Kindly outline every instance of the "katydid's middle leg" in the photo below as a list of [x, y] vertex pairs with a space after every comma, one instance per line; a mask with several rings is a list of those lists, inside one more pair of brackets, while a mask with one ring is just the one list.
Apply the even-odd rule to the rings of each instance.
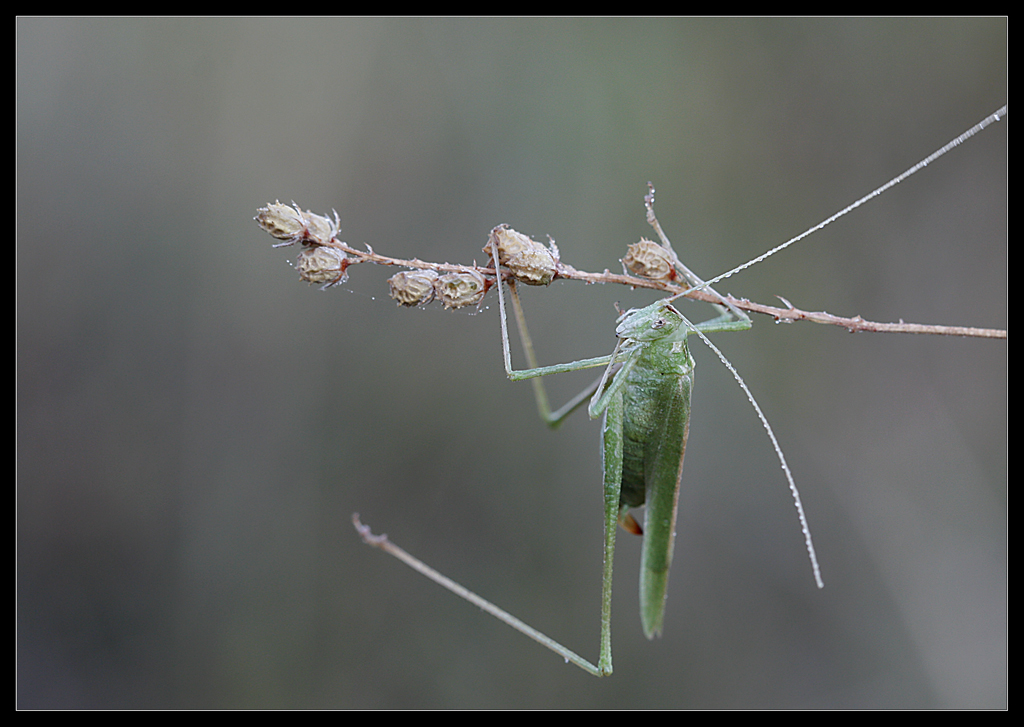
[[[496, 271], [498, 278], [498, 289], [504, 361], [506, 372], [512, 381], [531, 379], [540, 416], [551, 428], [557, 428], [568, 416], [593, 395], [603, 379], [599, 379], [573, 398], [557, 411], [552, 412], [547, 394], [540, 377], [547, 375], [599, 367], [608, 365], [613, 357], [605, 356], [546, 367], [539, 367], [526, 324], [525, 318], [514, 280], [508, 280], [518, 331], [530, 369], [518, 371], [512, 369], [507, 323], [500, 271]], [[492, 242], [492, 259], [497, 260], [496, 244]]]

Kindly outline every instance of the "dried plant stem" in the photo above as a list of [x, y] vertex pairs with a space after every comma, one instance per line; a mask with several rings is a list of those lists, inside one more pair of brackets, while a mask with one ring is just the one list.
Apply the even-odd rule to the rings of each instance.
[[[902, 321], [895, 323], [872, 322], [857, 316], [851, 318], [833, 315], [823, 311], [805, 311], [793, 306], [786, 299], [779, 297], [787, 307], [781, 308], [724, 295], [725, 300], [739, 309], [770, 316], [779, 322], [808, 321], [821, 324], [843, 327], [852, 332], [865, 332], [923, 334], [1002, 339], [1007, 339], [1007, 330], [908, 323]], [[555, 277], [568, 280], [579, 280], [592, 284], [614, 284], [665, 291], [671, 294], [686, 293], [685, 297], [714, 304], [719, 302], [719, 297], [707, 290], [689, 290], [684, 286], [605, 271], [601, 273], [582, 271], [559, 261]], [[472, 270], [490, 279], [495, 277], [495, 268], [435, 263], [415, 259], [401, 259], [380, 255], [367, 245], [367, 250], [361, 251], [335, 239], [326, 244], [349, 254], [348, 266], [364, 262], [440, 272], [463, 272]], [[503, 270], [502, 275], [507, 278], [510, 274]]]

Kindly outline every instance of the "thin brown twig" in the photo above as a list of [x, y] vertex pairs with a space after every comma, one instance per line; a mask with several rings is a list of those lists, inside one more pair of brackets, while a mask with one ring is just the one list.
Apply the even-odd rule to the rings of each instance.
[[[726, 295], [722, 295], [728, 302], [745, 311], [771, 316], [778, 322], [808, 321], [820, 324], [843, 327], [852, 332], [866, 332], [923, 334], [1002, 339], [1008, 338], [1006, 329], [994, 329], [909, 323], [904, 322], [890, 323], [868, 321], [859, 316], [849, 317], [836, 316], [823, 311], [805, 311], [795, 307], [782, 297], [784, 309]], [[714, 304], [719, 302], [719, 297], [708, 290], [690, 290], [684, 286], [605, 271], [601, 273], [582, 271], [559, 261], [555, 277], [570, 280], [580, 280], [590, 284], [616, 284], [663, 291], [674, 295], [682, 294], [686, 297]], [[415, 259], [401, 259], [378, 254], [369, 247], [363, 252], [333, 238], [328, 244], [344, 252], [352, 258], [349, 265], [367, 262], [383, 265], [440, 272], [463, 272], [472, 270], [489, 278], [495, 278], [494, 267], [456, 265], [447, 263], [434, 263]], [[502, 276], [509, 277], [508, 271], [502, 271]]]
[[[785, 309], [718, 294], [711, 285], [761, 261], [831, 223], [898, 184], [1006, 115], [1005, 105], [898, 176], [803, 233], [740, 266], [707, 281], [702, 281], [680, 262], [653, 211], [655, 188], [650, 182], [644, 200], [648, 220], [661, 241], [661, 252], [650, 252], [651, 241], [641, 240], [623, 259], [623, 269], [652, 277], [646, 278], [609, 272], [588, 273], [561, 262], [553, 240], [549, 250], [502, 224], [490, 232], [511, 238], [504, 252], [500, 242], [497, 248], [500, 258], [492, 268], [393, 258], [375, 253], [368, 245], [364, 252], [336, 239], [341, 223], [336, 211], [333, 219], [301, 210], [294, 202], [290, 208], [277, 202], [259, 210], [256, 221], [275, 238], [285, 241], [274, 246], [302, 244], [300, 275], [307, 281], [335, 285], [347, 280], [347, 267], [364, 262], [442, 273], [472, 273], [469, 279], [456, 299], [441, 298], [447, 308], [478, 304], [499, 274], [507, 278], [511, 275], [529, 284], [547, 284], [554, 278], [573, 279], [591, 283], [609, 283], [659, 290], [712, 304], [736, 318], [747, 318], [740, 310], [772, 316], [778, 322], [806, 321], [843, 327], [852, 332], [909, 333], [1007, 339], [1007, 330], [920, 324], [871, 322], [857, 316], [851, 318], [836, 316], [823, 311], [802, 311], [782, 297]], [[404, 282], [402, 292], [397, 296], [393, 283], [392, 295], [405, 305], [426, 304], [433, 296], [432, 283], [421, 279], [415, 286]], [[315, 250], [327, 247], [338, 250], [318, 256]], [[510, 269], [515, 262], [516, 270], [496, 271], [500, 264]]]

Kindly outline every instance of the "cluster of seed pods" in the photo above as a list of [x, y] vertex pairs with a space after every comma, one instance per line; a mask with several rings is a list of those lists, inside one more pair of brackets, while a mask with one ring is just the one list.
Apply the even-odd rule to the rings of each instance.
[[345, 271], [349, 263], [348, 257], [342, 250], [327, 246], [340, 231], [340, 220], [335, 210], [333, 219], [303, 210], [297, 205], [287, 206], [278, 201], [258, 210], [255, 219], [261, 228], [277, 239], [282, 240], [273, 247], [281, 247], [297, 244], [302, 245], [295, 267], [302, 279], [310, 283], [330, 285], [344, 281], [347, 277]]
[[[441, 274], [429, 269], [418, 269], [400, 272], [389, 279], [390, 294], [400, 305], [417, 306], [425, 305], [436, 299], [441, 301], [445, 308], [452, 309], [479, 304], [490, 284], [484, 276], [475, 270], [469, 269]], [[503, 265], [516, 280], [531, 285], [548, 285], [557, 273], [557, 248], [552, 244], [549, 248], [512, 229], [506, 223], [493, 228], [483, 251], [491, 256], [492, 242], [497, 245], [498, 255], [497, 265]]]
[[[359, 261], [332, 244], [340, 230], [340, 220], [335, 210], [333, 219], [303, 210], [296, 204], [286, 205], [278, 201], [259, 209], [255, 218], [260, 227], [281, 242], [273, 246], [280, 247], [299, 244], [301, 248], [295, 267], [302, 280], [327, 287], [347, 280], [347, 267]], [[388, 280], [391, 298], [403, 306], [423, 306], [438, 299], [447, 310], [479, 304], [494, 281], [474, 268], [466, 267], [442, 273], [425, 263], [423, 268], [414, 268], [397, 273]], [[491, 258], [496, 247], [498, 260], [490, 260], [493, 269], [503, 266], [514, 279], [525, 284], [539, 286], [548, 284], [558, 275], [559, 253], [553, 240], [546, 246], [511, 228], [505, 223], [492, 228], [483, 251]], [[631, 245], [622, 261], [624, 268], [634, 275], [655, 280], [669, 281], [676, 278], [672, 254], [660, 245], [645, 238]]]

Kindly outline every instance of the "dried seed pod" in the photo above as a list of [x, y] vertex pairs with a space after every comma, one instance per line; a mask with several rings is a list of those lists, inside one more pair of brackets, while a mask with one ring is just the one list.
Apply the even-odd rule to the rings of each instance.
[[259, 209], [255, 219], [261, 228], [275, 238], [288, 241], [289, 244], [299, 241], [306, 226], [306, 222], [303, 218], [301, 211], [297, 206], [292, 208], [277, 201]]
[[290, 207], [278, 201], [264, 208], [260, 208], [255, 219], [259, 226], [274, 237], [286, 241], [274, 246], [279, 247], [301, 242], [305, 244], [324, 245], [331, 241], [340, 231], [340, 220], [335, 210], [333, 220], [324, 216], [317, 215], [309, 211], [303, 212], [295, 203]]
[[434, 296], [434, 286], [439, 276], [437, 272], [430, 270], [417, 270], [401, 271], [388, 280], [390, 291], [390, 296], [400, 304], [404, 306], [416, 306], [429, 304]]
[[556, 271], [556, 266], [552, 254], [538, 243], [534, 243], [535, 247], [525, 249], [513, 255], [506, 261], [505, 266], [512, 274], [515, 279], [530, 285], [546, 285], [550, 283]]
[[505, 223], [492, 229], [484, 252], [491, 255], [491, 240], [497, 243], [499, 259], [498, 263], [507, 267], [515, 279], [530, 285], [546, 285], [552, 281], [556, 271], [556, 261], [552, 251], [547, 249], [540, 243], [512, 229]]
[[673, 280], [676, 276], [672, 256], [664, 247], [650, 240], [643, 238], [638, 242], [629, 245], [627, 255], [620, 260], [630, 272], [639, 277], [662, 281]]
[[303, 249], [300, 253], [295, 267], [302, 279], [314, 284], [342, 282], [347, 278], [344, 270], [347, 266], [345, 253], [335, 248], [323, 246], [317, 246]]
[[338, 214], [335, 210], [333, 220], [324, 216], [316, 215], [309, 210], [301, 214], [306, 224], [303, 242], [309, 244], [326, 245], [340, 232], [340, 220]]
[[435, 290], [438, 297], [447, 309], [454, 309], [477, 304], [483, 297], [486, 290], [486, 283], [484, 277], [475, 271], [468, 270], [464, 272], [441, 275], [435, 283]]
[[483, 250], [486, 254], [491, 255], [491, 240], [497, 242], [499, 258], [498, 263], [504, 265], [514, 255], [525, 250], [540, 246], [540, 244], [526, 236], [512, 229], [506, 224], [501, 224], [491, 230], [487, 244]]

